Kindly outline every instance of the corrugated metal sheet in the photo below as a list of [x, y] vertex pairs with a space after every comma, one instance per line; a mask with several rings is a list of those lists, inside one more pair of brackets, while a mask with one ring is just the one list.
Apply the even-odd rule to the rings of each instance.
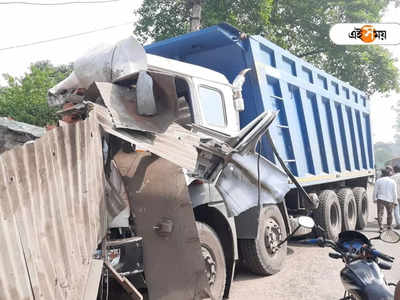
[[13, 148], [18, 145], [21, 145], [28, 141], [36, 139], [44, 135], [46, 131], [44, 128], [31, 125], [6, 118], [0, 117], [0, 154]]
[[56, 128], [34, 143], [24, 145], [0, 155], [0, 300], [33, 299], [83, 299], [92, 255], [105, 231], [103, 216], [104, 202], [104, 179], [101, 142], [97, 121], [93, 115], [86, 120], [69, 126]]
[[0, 117], [0, 127], [6, 128], [11, 131], [22, 134], [30, 135], [34, 138], [38, 138], [44, 135], [46, 132], [45, 128], [36, 126], [29, 124], [17, 121], [3, 117]]

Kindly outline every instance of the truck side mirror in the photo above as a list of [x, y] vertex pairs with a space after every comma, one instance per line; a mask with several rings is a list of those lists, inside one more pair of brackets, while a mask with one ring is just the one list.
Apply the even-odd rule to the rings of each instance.
[[137, 114], [144, 116], [152, 116], [157, 114], [157, 109], [154, 96], [153, 89], [153, 81], [152, 76], [148, 75], [146, 71], [140, 71], [138, 77], [136, 88], [136, 96]]
[[298, 219], [298, 221], [299, 225], [303, 227], [308, 229], [312, 229], [315, 225], [315, 223], [313, 219], [307, 216], [300, 216]]
[[245, 74], [252, 69], [248, 68], [243, 70], [237, 75], [232, 84], [233, 88], [233, 96], [234, 106], [237, 111], [243, 111], [244, 109], [244, 102], [242, 94], [242, 88], [245, 81]]

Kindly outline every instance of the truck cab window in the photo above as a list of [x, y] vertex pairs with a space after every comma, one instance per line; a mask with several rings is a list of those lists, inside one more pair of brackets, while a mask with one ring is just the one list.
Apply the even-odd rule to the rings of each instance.
[[203, 116], [207, 124], [213, 126], [221, 127], [225, 127], [226, 125], [225, 110], [222, 95], [218, 90], [210, 88], [204, 86], [200, 86], [199, 89], [200, 103]]

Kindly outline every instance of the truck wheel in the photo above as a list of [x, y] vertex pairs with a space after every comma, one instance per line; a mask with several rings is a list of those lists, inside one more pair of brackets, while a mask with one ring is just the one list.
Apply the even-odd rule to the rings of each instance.
[[357, 214], [358, 216], [356, 226], [357, 229], [362, 229], [366, 227], [368, 220], [368, 199], [366, 190], [362, 187], [355, 187], [354, 189], [353, 187], [353, 192], [355, 199], [357, 207]]
[[212, 296], [211, 298], [217, 300], [221, 300], [223, 296], [226, 282], [226, 267], [224, 254], [222, 246], [218, 237], [214, 230], [205, 223], [197, 222], [196, 223], [201, 245], [201, 249], [205, 262], [206, 271], [206, 275], [210, 285], [210, 289]]
[[333, 240], [337, 240], [342, 227], [342, 218], [340, 206], [337, 196], [334, 191], [330, 190], [323, 190], [319, 195], [320, 202], [317, 210], [315, 211], [314, 216], [316, 221], [326, 232], [327, 238]]
[[271, 275], [280, 271], [287, 253], [287, 246], [285, 242], [280, 248], [276, 248], [278, 244], [285, 239], [287, 235], [284, 220], [278, 207], [274, 205], [268, 205], [270, 206], [263, 207], [260, 215], [257, 239], [243, 239], [239, 240], [239, 246], [241, 261], [245, 267], [255, 274], [264, 276]]
[[353, 193], [350, 188], [341, 188], [337, 193], [337, 197], [338, 197], [341, 208], [342, 216], [342, 221], [343, 219], [342, 226], [343, 230], [355, 230], [357, 221], [357, 207]]

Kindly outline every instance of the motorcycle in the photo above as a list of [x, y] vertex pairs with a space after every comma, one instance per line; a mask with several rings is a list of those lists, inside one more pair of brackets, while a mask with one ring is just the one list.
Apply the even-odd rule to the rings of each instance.
[[[390, 270], [395, 258], [385, 254], [373, 248], [371, 240], [381, 240], [388, 243], [398, 243], [400, 240], [400, 234], [391, 230], [385, 230], [378, 236], [369, 239], [362, 233], [355, 231], [345, 231], [340, 233], [338, 241], [329, 240], [322, 237], [299, 241], [300, 244], [313, 245], [317, 245], [321, 247], [329, 247], [336, 252], [329, 253], [329, 257], [333, 259], [340, 259], [345, 263], [345, 267], [341, 270], [340, 276], [346, 292], [341, 300], [400, 300], [400, 280], [397, 286], [394, 294], [389, 286], [396, 286], [396, 284], [388, 283], [385, 279], [382, 270]], [[306, 217], [299, 217], [299, 226], [312, 229], [315, 225], [313, 219]]]

